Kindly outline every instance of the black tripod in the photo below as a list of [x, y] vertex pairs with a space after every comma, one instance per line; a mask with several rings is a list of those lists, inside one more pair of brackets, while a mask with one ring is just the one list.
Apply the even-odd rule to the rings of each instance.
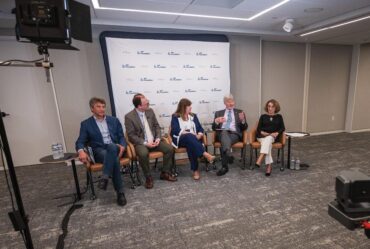
[[[13, 189], [17, 204], [18, 210], [14, 210], [8, 214], [13, 224], [15, 230], [20, 232], [24, 238], [25, 245], [27, 249], [34, 249], [33, 245], [30, 230], [28, 224], [28, 219], [26, 214], [24, 208], [18, 183], [10, 150], [3, 121], [3, 117], [8, 115], [0, 111], [0, 132], [2, 144], [8, 167], [9, 174], [11, 179]], [[0, 146], [1, 149], [1, 143]]]

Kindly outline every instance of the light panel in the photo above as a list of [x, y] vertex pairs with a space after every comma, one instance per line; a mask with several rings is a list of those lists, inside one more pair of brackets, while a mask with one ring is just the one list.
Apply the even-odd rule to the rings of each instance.
[[109, 7], [104, 7], [100, 6], [99, 0], [92, 0], [92, 2], [94, 9], [101, 10], [110, 10], [115, 11], [132, 12], [139, 13], [156, 14], [169, 15], [180, 16], [193, 17], [202, 18], [219, 19], [237, 21], [251, 21], [256, 18], [290, 1], [291, 0], [284, 0], [275, 5], [268, 8], [248, 18], [242, 18], [223, 16], [208, 15], [198, 14], [194, 14], [178, 12], [155, 11], [150, 10], [134, 9], [117, 8]]

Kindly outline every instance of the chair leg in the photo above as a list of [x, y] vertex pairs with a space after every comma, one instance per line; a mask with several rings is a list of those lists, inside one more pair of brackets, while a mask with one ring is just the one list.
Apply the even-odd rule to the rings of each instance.
[[139, 186], [142, 184], [139, 176], [139, 168], [137, 162], [138, 161], [131, 161], [131, 164], [133, 176], [134, 180], [136, 177], [137, 183], [134, 185]]
[[250, 157], [249, 162], [250, 170], [253, 170], [254, 168], [253, 166], [252, 168], [252, 163], [253, 153], [253, 149], [251, 145], [250, 147]]
[[157, 159], [156, 157], [155, 162], [154, 168], [157, 168], [158, 157]]
[[243, 157], [242, 155], [243, 161], [243, 168], [241, 169], [245, 170], [246, 168], [246, 149], [248, 148], [244, 147], [243, 150]]
[[244, 161], [245, 163], [244, 152], [244, 146], [241, 150], [241, 160], [242, 164], [241, 169], [244, 170], [245, 170], [245, 165]]
[[281, 163], [280, 162], [280, 149], [278, 149], [277, 154], [277, 164]]
[[95, 189], [94, 188], [94, 184], [91, 171], [87, 171], [87, 173], [89, 181], [91, 191], [90, 198], [92, 200], [96, 199]]
[[175, 157], [175, 153], [174, 153], [172, 158], [173, 172], [172, 171], [173, 175], [175, 175], [177, 178], [178, 174], [178, 169], [176, 163]]
[[205, 160], [205, 169], [207, 173], [209, 170], [209, 166], [207, 165], [209, 165], [207, 160]]
[[135, 179], [133, 174], [133, 170], [132, 163], [130, 163], [128, 167], [128, 169], [130, 177], [132, 184], [131, 189], [135, 189], [136, 188]]
[[280, 170], [283, 171], [285, 170], [284, 159], [284, 147], [280, 150], [282, 150], [281, 157], [281, 163]]

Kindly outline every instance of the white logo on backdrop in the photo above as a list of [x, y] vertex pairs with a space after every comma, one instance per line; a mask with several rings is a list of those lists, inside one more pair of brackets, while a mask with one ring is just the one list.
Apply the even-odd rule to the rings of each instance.
[[229, 51], [229, 42], [210, 42], [166, 40], [111, 38], [107, 37], [106, 40], [113, 96], [115, 104], [116, 115], [124, 124], [124, 116], [133, 109], [132, 100], [133, 94], [142, 93], [149, 99], [150, 106], [155, 112], [160, 125], [167, 131], [170, 124], [171, 115], [176, 109], [179, 100], [185, 97], [192, 101], [192, 111], [198, 114], [200, 121], [206, 130], [211, 125], [215, 111], [224, 108], [223, 101], [223, 96], [230, 92]]

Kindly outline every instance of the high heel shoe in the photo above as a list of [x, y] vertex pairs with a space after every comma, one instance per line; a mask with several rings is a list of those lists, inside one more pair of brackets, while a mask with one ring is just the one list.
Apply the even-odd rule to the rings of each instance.
[[270, 176], [272, 171], [272, 166], [270, 165], [268, 165], [266, 169], [265, 177], [266, 176]]
[[197, 170], [193, 172], [193, 179], [195, 180], [199, 180], [200, 178], [200, 174], [199, 170]]
[[259, 168], [262, 166], [259, 164], [255, 163], [255, 165], [258, 169]]
[[210, 155], [205, 156], [205, 157], [208, 162], [208, 163], [212, 164], [214, 161], [216, 157], [212, 155], [208, 154]]

